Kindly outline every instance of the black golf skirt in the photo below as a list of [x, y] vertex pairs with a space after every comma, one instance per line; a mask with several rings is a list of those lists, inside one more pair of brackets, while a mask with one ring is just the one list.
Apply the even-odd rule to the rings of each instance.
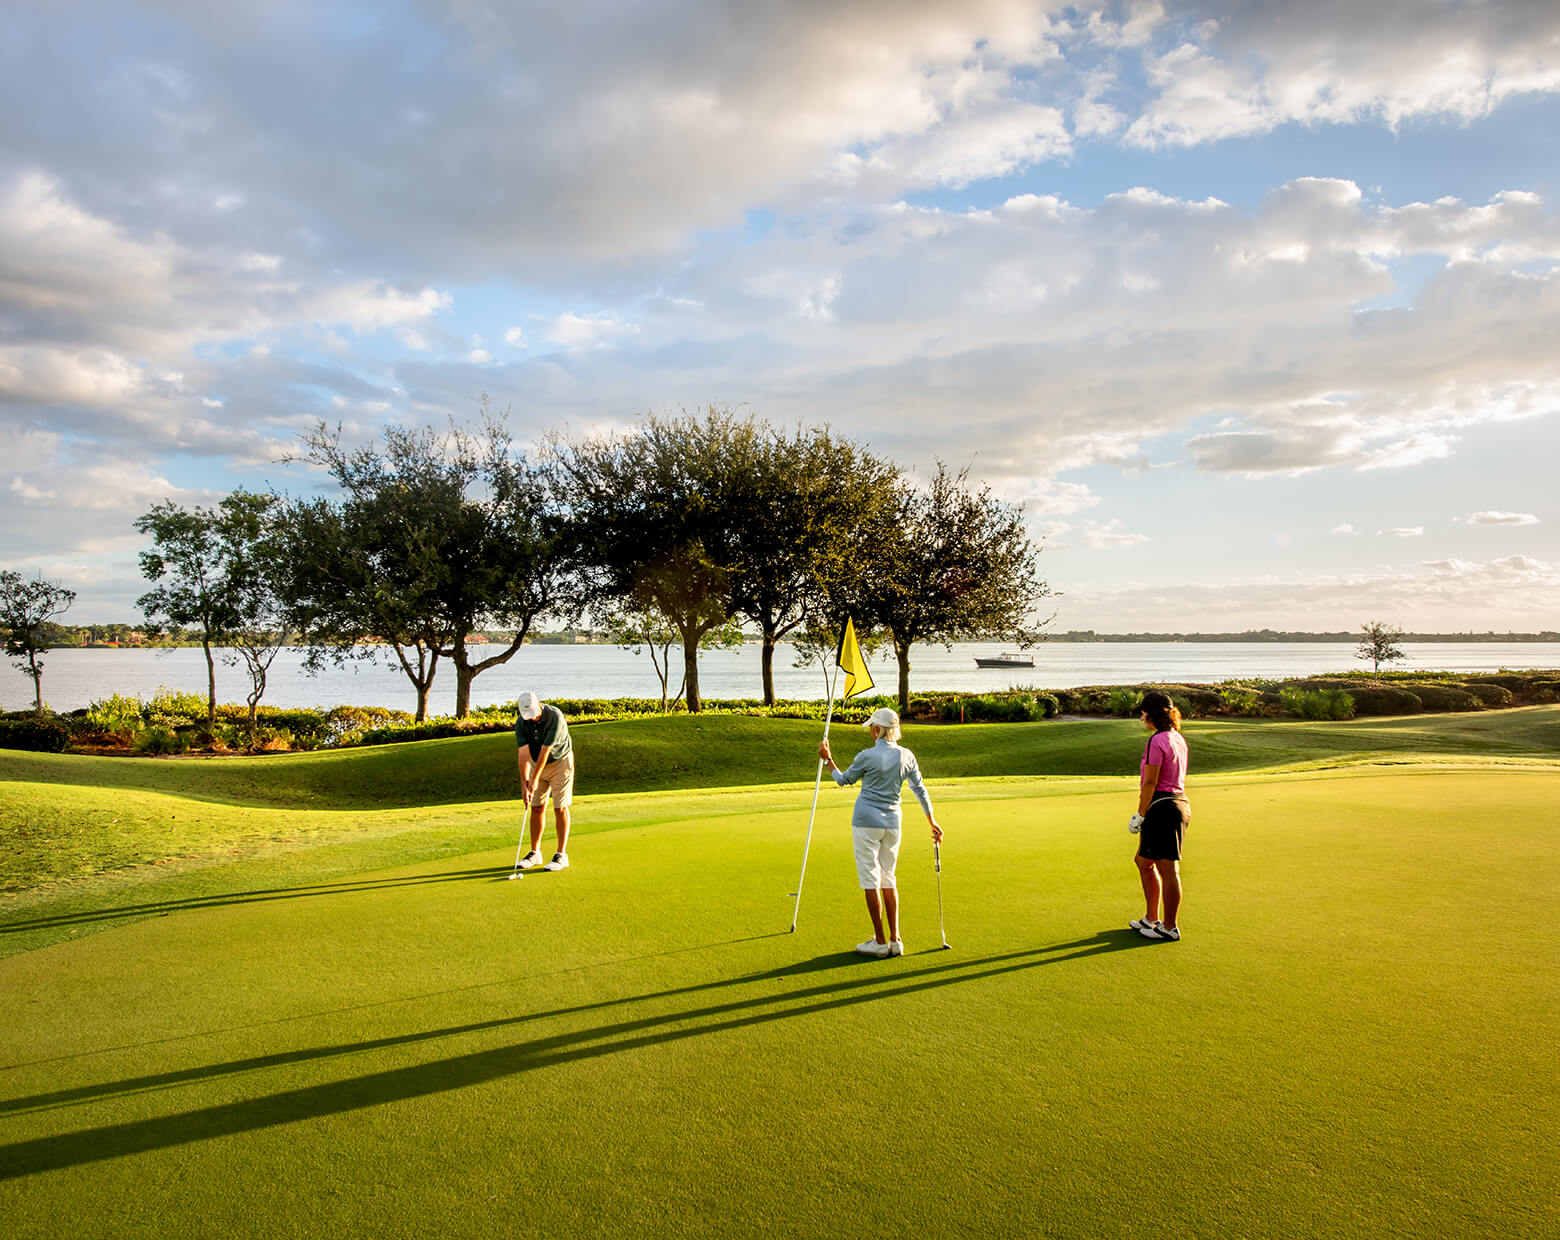
[[1180, 860], [1184, 832], [1190, 818], [1190, 804], [1184, 793], [1161, 792], [1154, 795], [1141, 827], [1138, 856], [1150, 860]]

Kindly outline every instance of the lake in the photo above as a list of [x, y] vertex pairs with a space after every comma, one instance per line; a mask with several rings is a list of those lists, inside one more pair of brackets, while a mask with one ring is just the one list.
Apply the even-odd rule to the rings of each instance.
[[[1064, 643], [1037, 645], [1034, 669], [977, 670], [973, 658], [1000, 653], [994, 644], [916, 647], [912, 652], [911, 692], [1000, 690], [1018, 686], [1046, 688], [1161, 682], [1215, 683], [1241, 677], [1285, 678], [1365, 668], [1349, 643]], [[521, 690], [531, 688], [545, 698], [658, 697], [660, 689], [647, 655], [604, 645], [527, 645], [508, 662], [476, 677], [472, 692], [473, 706], [513, 701]], [[57, 711], [69, 711], [116, 693], [148, 699], [161, 687], [205, 695], [207, 674], [201, 649], [59, 649], [44, 655], [44, 700]], [[413, 688], [390, 657], [307, 675], [301, 649], [279, 652], [263, 703], [283, 707], [354, 705], [415, 709]], [[1407, 643], [1398, 669], [1494, 673], [1502, 668], [1560, 669], [1560, 643]], [[706, 653], [700, 659], [701, 691], [706, 698], [761, 697], [758, 645]], [[822, 700], [828, 693], [820, 668], [794, 668], [789, 646], [776, 654], [776, 692], [781, 697]], [[8, 665], [0, 671], [0, 708], [19, 709], [32, 705], [32, 682]], [[450, 714], [454, 708], [454, 668], [441, 664], [430, 699], [431, 714]], [[242, 702], [247, 692], [242, 669], [218, 663], [218, 700]], [[891, 658], [869, 665], [882, 692], [895, 693], [897, 669]]]

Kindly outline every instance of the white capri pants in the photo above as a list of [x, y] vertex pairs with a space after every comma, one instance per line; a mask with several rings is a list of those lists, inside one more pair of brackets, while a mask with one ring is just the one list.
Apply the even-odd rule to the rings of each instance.
[[852, 829], [854, 854], [860, 885], [863, 890], [882, 889], [896, 889], [895, 875], [901, 839], [901, 828], [858, 827]]

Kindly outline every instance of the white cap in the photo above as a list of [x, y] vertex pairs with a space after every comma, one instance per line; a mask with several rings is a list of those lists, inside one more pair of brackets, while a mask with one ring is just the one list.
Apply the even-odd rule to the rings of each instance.
[[900, 719], [896, 712], [886, 707], [880, 707], [862, 724], [863, 728], [870, 728], [874, 726], [886, 729], [896, 728], [900, 726]]
[[519, 694], [517, 705], [520, 718], [527, 720], [535, 720], [542, 712], [542, 702], [534, 692], [524, 691]]

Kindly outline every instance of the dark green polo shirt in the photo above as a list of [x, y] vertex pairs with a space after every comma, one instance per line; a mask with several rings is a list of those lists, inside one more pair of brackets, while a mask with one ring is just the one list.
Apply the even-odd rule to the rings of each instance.
[[539, 758], [542, 748], [551, 745], [550, 761], [558, 761], [570, 757], [572, 750], [570, 736], [566, 720], [561, 711], [549, 704], [543, 704], [541, 714], [534, 720], [517, 719], [516, 729], [517, 743], [528, 745], [533, 760]]

